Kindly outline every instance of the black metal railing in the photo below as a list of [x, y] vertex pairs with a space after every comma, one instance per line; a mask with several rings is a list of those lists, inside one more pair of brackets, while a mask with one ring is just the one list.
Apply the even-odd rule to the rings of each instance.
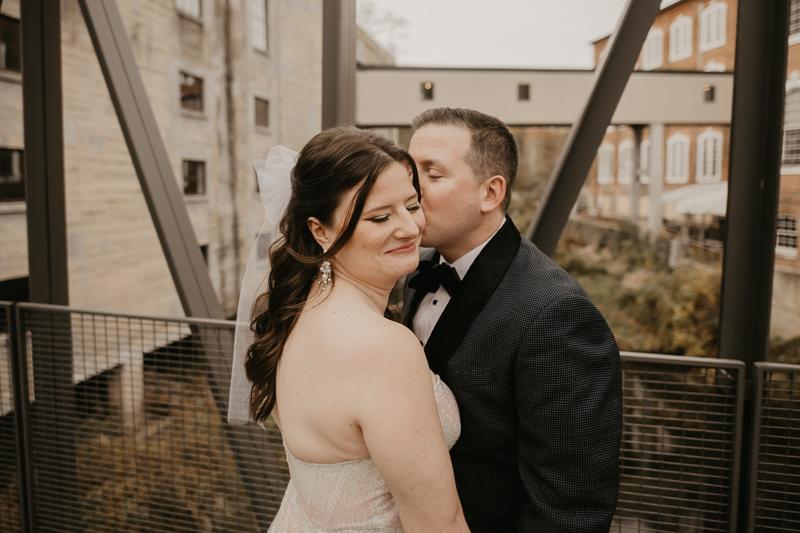
[[[230, 373], [233, 322], [115, 314], [53, 306], [0, 303], [0, 511], [0, 531], [170, 531], [265, 531], [278, 508], [289, 476], [279, 431], [272, 423], [264, 430], [226, 424], [223, 416], [227, 387], [218, 377]], [[612, 531], [735, 531], [745, 390], [743, 362], [623, 352], [624, 422], [619, 506]], [[757, 531], [798, 530], [800, 498], [800, 366], [759, 364], [756, 397], [758, 406], [753, 465], [757, 487], [752, 503]]]

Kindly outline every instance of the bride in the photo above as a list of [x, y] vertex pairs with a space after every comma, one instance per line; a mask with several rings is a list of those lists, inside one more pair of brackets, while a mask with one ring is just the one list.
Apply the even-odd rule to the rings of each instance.
[[279, 222], [280, 236], [269, 249], [270, 269], [266, 291], [255, 299], [251, 326], [255, 341], [246, 348], [244, 367], [251, 386], [247, 406], [251, 419], [263, 423], [271, 413], [283, 436], [291, 480], [270, 531], [277, 533], [341, 531], [379, 532], [468, 532], [456, 489], [448, 450], [461, 433], [457, 406], [450, 390], [428, 368], [422, 347], [410, 330], [384, 317], [389, 295], [397, 279], [417, 268], [420, 237], [426, 221], [420, 207], [418, 176], [412, 158], [386, 138], [350, 127], [339, 127], [318, 134], [299, 152], [288, 189], [289, 172], [270, 167], [270, 159], [282, 157], [273, 150], [258, 174], [284, 182], [288, 203]]

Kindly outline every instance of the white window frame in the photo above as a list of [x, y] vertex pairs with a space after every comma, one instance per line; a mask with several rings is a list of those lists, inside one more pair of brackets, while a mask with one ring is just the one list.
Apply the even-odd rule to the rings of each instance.
[[[784, 134], [783, 143], [782, 164], [785, 166], [795, 166], [800, 165], [800, 157], [792, 161], [787, 161], [787, 155], [786, 155], [789, 136], [789, 132], [793, 133], [792, 137], [798, 138], [800, 135], [797, 130], [800, 130], [800, 89], [795, 81], [795, 77], [791, 76], [787, 83], [787, 91], [785, 105]], [[798, 142], [795, 151], [800, 150], [800, 139], [796, 139]], [[795, 116], [791, 116], [792, 111], [796, 111]]]
[[789, 28], [789, 35], [788, 44], [791, 46], [800, 43], [800, 0], [791, 0]]
[[[696, 168], [695, 181], [699, 183], [708, 183], [721, 181], [722, 173], [722, 157], [723, 135], [720, 131], [709, 128], [698, 136], [696, 142]], [[711, 162], [706, 158], [710, 155], [712, 158]], [[716, 156], [716, 162], [713, 160]]]
[[649, 138], [642, 141], [640, 147], [640, 183], [645, 184], [650, 184], [650, 169], [651, 147], [651, 142]]
[[693, 18], [689, 16], [679, 15], [677, 19], [673, 21], [669, 28], [669, 43], [668, 60], [672, 63], [691, 57], [693, 50], [693, 28], [694, 30]]
[[616, 152], [614, 145], [610, 143], [603, 143], [598, 150], [597, 161], [597, 185], [606, 185], [614, 183], [614, 176], [613, 172], [615, 151]]
[[663, 30], [659, 28], [651, 28], [645, 41], [642, 50], [642, 70], [652, 70], [663, 66], [664, 56], [663, 50], [664, 34]]
[[725, 64], [721, 62], [711, 60], [705, 65], [704, 70], [706, 72], [726, 72], [727, 68]]
[[698, 48], [700, 52], [704, 52], [724, 46], [727, 42], [727, 5], [725, 2], [713, 1], [703, 9], [699, 16], [699, 41]]
[[[797, 245], [799, 224], [798, 217], [794, 215], [782, 213], [778, 215], [777, 222], [776, 253], [784, 258], [789, 258], [793, 259], [797, 257], [798, 253]], [[780, 244], [781, 237], [788, 237], [795, 237], [795, 247]], [[794, 226], [794, 230], [789, 228], [790, 224]]]
[[269, 51], [269, 25], [268, 0], [248, 0], [249, 6], [250, 36], [251, 44], [254, 49], [263, 52]]
[[689, 137], [677, 131], [666, 141], [666, 169], [665, 182], [671, 184], [687, 183], [689, 174], [689, 148], [690, 146]]
[[629, 184], [633, 181], [634, 167], [634, 152], [633, 154], [634, 145], [630, 138], [621, 142], [617, 147], [617, 184]]
[[180, 12], [198, 20], [201, 19], [202, 13], [202, 0], [175, 0], [176, 7]]

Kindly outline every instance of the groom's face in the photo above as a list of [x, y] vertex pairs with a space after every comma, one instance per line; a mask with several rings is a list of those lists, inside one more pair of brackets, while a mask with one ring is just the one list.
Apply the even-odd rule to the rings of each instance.
[[470, 241], [466, 237], [475, 229], [480, 217], [480, 188], [474, 173], [466, 161], [471, 141], [471, 133], [465, 128], [449, 125], [428, 124], [417, 129], [410, 142], [409, 151], [418, 168], [422, 197], [421, 204], [427, 221], [422, 238], [422, 246], [435, 247], [450, 263], [465, 253], [460, 249], [461, 244]]

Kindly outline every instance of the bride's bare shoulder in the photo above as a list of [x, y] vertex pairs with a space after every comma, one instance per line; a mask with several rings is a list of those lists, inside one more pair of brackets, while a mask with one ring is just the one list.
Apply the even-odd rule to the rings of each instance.
[[422, 365], [427, 366], [422, 348], [414, 333], [401, 324], [377, 316], [365, 322], [362, 328], [358, 328], [351, 340], [354, 356], [360, 359], [371, 368], [380, 371], [386, 368], [395, 369], [409, 364], [415, 367]]

